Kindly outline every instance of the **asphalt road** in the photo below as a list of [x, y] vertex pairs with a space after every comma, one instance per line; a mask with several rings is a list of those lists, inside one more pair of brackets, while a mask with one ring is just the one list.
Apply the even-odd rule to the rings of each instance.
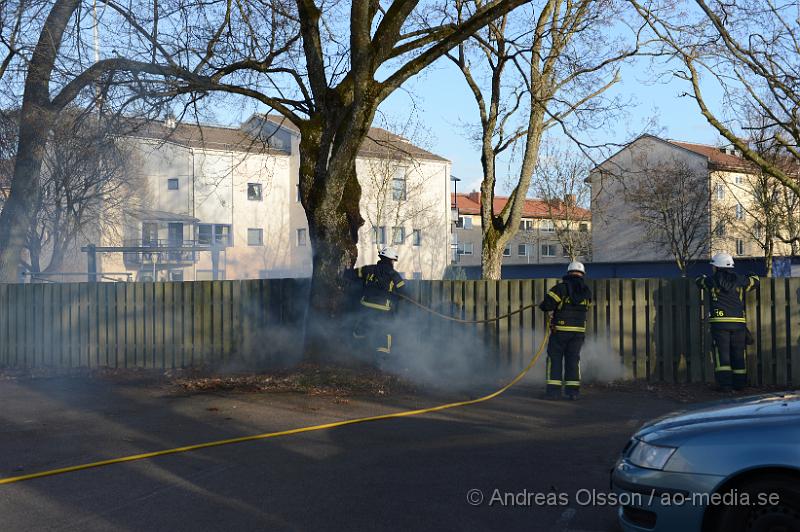
[[[151, 459], [0, 486], [0, 530], [34, 530], [440, 530], [617, 531], [615, 507], [600, 500], [609, 492], [608, 471], [628, 437], [644, 420], [680, 408], [674, 401], [640, 393], [590, 388], [580, 402], [551, 402], [538, 399], [540, 388], [523, 385], [488, 403], [426, 416], [378, 422]], [[204, 441], [290, 428], [435, 404], [446, 397], [398, 397], [338, 400], [292, 393], [175, 395], [158, 386], [124, 385], [80, 378], [0, 380], [0, 478]]]

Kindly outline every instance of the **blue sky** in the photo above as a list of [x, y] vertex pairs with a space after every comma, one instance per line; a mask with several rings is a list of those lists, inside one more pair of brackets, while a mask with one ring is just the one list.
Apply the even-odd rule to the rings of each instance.
[[[458, 191], [467, 191], [478, 187], [481, 175], [480, 160], [476, 146], [467, 140], [462, 123], [478, 123], [477, 107], [459, 71], [447, 61], [440, 61], [427, 71], [413, 79], [388, 99], [380, 109], [384, 119], [391, 123], [403, 122], [411, 111], [416, 113], [415, 119], [421, 122], [431, 135], [422, 141], [426, 148], [453, 161], [452, 174], [462, 179]], [[601, 137], [611, 142], [623, 142], [642, 129], [650, 117], [654, 117], [659, 128], [655, 132], [667, 138], [710, 144], [719, 144], [720, 137], [701, 115], [694, 100], [680, 95], [688, 88], [687, 82], [664, 76], [656, 82], [648, 61], [640, 61], [623, 69], [621, 82], [611, 90], [626, 96], [633, 96], [634, 103], [627, 112], [627, 118], [611, 124]], [[710, 102], [719, 97], [713, 86], [705, 86], [706, 97]], [[507, 192], [501, 189], [498, 193]]]

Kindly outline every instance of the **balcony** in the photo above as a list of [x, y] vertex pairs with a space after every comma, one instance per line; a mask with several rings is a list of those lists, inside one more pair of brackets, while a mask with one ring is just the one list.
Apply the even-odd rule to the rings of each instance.
[[197, 261], [199, 251], [210, 250], [210, 246], [194, 240], [185, 240], [179, 241], [168, 239], [139, 240], [125, 240], [123, 244], [123, 259], [125, 264], [137, 266], [156, 264], [171, 267], [191, 265]]

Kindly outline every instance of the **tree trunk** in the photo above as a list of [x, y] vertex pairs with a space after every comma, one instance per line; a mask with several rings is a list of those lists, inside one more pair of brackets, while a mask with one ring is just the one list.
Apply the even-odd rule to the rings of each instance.
[[501, 280], [502, 268], [503, 251], [508, 238], [504, 238], [493, 228], [484, 229], [481, 253], [482, 279], [491, 280]]
[[368, 130], [368, 126], [356, 128], [356, 133], [340, 141], [335, 123], [324, 127], [312, 118], [310, 126], [304, 129], [300, 145], [300, 174], [301, 200], [306, 212], [313, 255], [312, 261], [313, 267], [309, 305], [306, 320], [304, 355], [308, 360], [345, 362], [354, 356], [347, 348], [352, 330], [340, 318], [350, 310], [346, 296], [347, 285], [343, 273], [354, 266], [358, 256], [358, 232], [363, 223], [359, 208], [361, 189], [356, 173], [356, 156]]

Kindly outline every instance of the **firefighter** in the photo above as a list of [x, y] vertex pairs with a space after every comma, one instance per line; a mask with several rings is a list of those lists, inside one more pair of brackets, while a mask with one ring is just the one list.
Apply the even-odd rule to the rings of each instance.
[[397, 299], [396, 294], [401, 293], [405, 283], [402, 277], [394, 268], [394, 264], [398, 259], [397, 251], [390, 247], [384, 247], [378, 252], [379, 259], [378, 264], [363, 266], [349, 272], [349, 278], [361, 283], [361, 295], [359, 304], [362, 311], [353, 333], [353, 337], [366, 341], [370, 349], [380, 354], [386, 355], [391, 353], [392, 345], [391, 325], [397, 306]]
[[697, 283], [700, 288], [708, 290], [711, 302], [708, 319], [710, 326], [714, 349], [715, 375], [717, 384], [721, 390], [742, 389], [747, 383], [745, 360], [745, 353], [747, 332], [745, 314], [744, 294], [759, 285], [759, 279], [753, 272], [745, 276], [735, 273], [733, 257], [727, 253], [716, 253], [711, 260], [713, 274], [710, 278], [704, 275], [697, 278]]
[[580, 385], [580, 351], [585, 339], [586, 313], [592, 301], [592, 294], [584, 279], [586, 269], [582, 263], [576, 261], [570, 263], [567, 268], [567, 275], [563, 277], [561, 282], [548, 291], [538, 308], [545, 312], [552, 312], [550, 325], [551, 335], [548, 343], [546, 377], [546, 399], [559, 399], [562, 395], [562, 386], [568, 400], [578, 400]]

